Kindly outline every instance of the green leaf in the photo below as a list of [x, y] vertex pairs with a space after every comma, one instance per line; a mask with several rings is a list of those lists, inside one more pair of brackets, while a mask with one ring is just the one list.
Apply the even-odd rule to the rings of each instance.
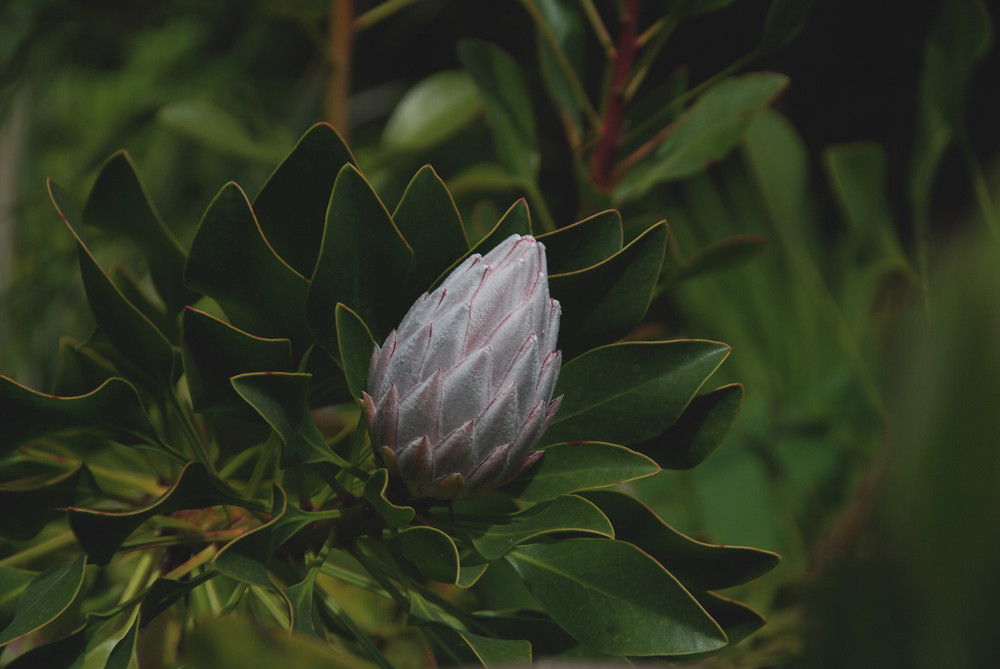
[[473, 543], [477, 551], [489, 561], [497, 560], [516, 546], [537, 537], [558, 532], [578, 532], [601, 535], [610, 538], [614, 536], [614, 532], [607, 518], [595, 505], [577, 496], [567, 495], [538, 505], [508, 517], [501, 522], [474, 531]]
[[436, 146], [465, 128], [482, 113], [483, 103], [472, 80], [466, 72], [459, 70], [444, 70], [432, 74], [413, 86], [396, 105], [383, 131], [382, 143], [385, 150], [398, 153], [419, 153]]
[[142, 279], [126, 265], [116, 262], [112, 267], [109, 275], [115, 287], [121, 292], [122, 296], [148, 319], [169, 341], [173, 342], [177, 340], [176, 312], [168, 316], [165, 306], [157, 299], [146, 291], [142, 285]]
[[371, 503], [377, 513], [386, 523], [391, 528], [403, 527], [409, 524], [415, 516], [415, 510], [411, 507], [397, 505], [388, 499], [387, 494], [389, 482], [389, 477], [387, 469], [377, 469], [366, 482], [363, 493], [366, 500]]
[[664, 431], [678, 419], [696, 392], [729, 354], [730, 348], [722, 343], [700, 340], [679, 340], [664, 342], [629, 342], [609, 345], [585, 353], [562, 366], [554, 395], [564, 395], [562, 403], [549, 429], [543, 437], [543, 443], [551, 443], [589, 440], [628, 444], [650, 438]]
[[140, 628], [146, 627], [152, 620], [168, 609], [176, 602], [187, 595], [190, 591], [218, 574], [214, 572], [206, 572], [196, 576], [182, 581], [168, 578], [159, 578], [153, 582], [144, 596], [140, 608], [139, 623]]
[[345, 165], [339, 173], [331, 196], [321, 248], [308, 296], [307, 313], [310, 326], [317, 340], [331, 356], [337, 357], [335, 306], [340, 302], [358, 314], [370, 328], [376, 340], [381, 341], [398, 322], [409, 305], [399, 291], [413, 260], [413, 252], [394, 224], [389, 214], [370, 185], [353, 165]]
[[34, 573], [0, 565], [0, 629], [4, 628], [10, 623], [14, 616], [19, 598], [36, 575]]
[[190, 249], [185, 278], [188, 286], [213, 298], [222, 308], [235, 327], [260, 337], [290, 339], [299, 354], [307, 345], [308, 335], [305, 320], [305, 303], [309, 282], [277, 256], [264, 237], [245, 193], [234, 183], [229, 183], [217, 194], [203, 216]]
[[350, 465], [331, 450], [310, 416], [307, 400], [311, 374], [262, 372], [237, 375], [231, 378], [231, 383], [236, 391], [274, 430], [282, 440], [284, 447], [281, 454], [280, 467], [285, 468], [304, 464], [328, 462], [344, 468]]
[[229, 378], [240, 374], [259, 371], [290, 372], [292, 363], [291, 342], [286, 339], [269, 339], [258, 337], [230, 325], [202, 311], [187, 306], [183, 314], [182, 327], [185, 345], [182, 351], [186, 378], [194, 410], [198, 412], [217, 411], [240, 414], [247, 412], [246, 404], [234, 390]]
[[368, 374], [374, 348], [376, 343], [366, 325], [357, 314], [343, 304], [337, 303], [335, 312], [338, 345], [345, 376], [353, 398], [360, 398], [367, 385]]
[[429, 288], [437, 277], [454, 263], [455, 259], [465, 255], [469, 248], [464, 227], [454, 202], [445, 185], [430, 166], [424, 166], [416, 174], [407, 187], [392, 217], [400, 232], [414, 250], [414, 262], [411, 277], [400, 289], [414, 299]]
[[135, 654], [136, 645], [138, 637], [139, 625], [139, 621], [137, 618], [130, 627], [126, 634], [115, 644], [109, 655], [106, 663], [104, 669], [128, 669]]
[[666, 469], [680, 470], [693, 468], [705, 460], [721, 443], [730, 430], [741, 409], [744, 391], [741, 384], [731, 384], [695, 397], [678, 420], [663, 433], [651, 439], [633, 445], [633, 449], [650, 457]]
[[755, 73], [723, 80], [701, 95], [688, 111], [670, 126], [670, 131], [654, 152], [627, 172], [614, 189], [614, 196], [618, 201], [631, 200], [642, 196], [657, 184], [693, 175], [726, 155], [741, 139], [756, 113], [771, 102], [788, 84], [788, 77], [772, 73]]
[[139, 246], [147, 262], [154, 285], [167, 306], [172, 319], [182, 307], [195, 299], [183, 284], [185, 255], [179, 243], [154, 209], [129, 154], [125, 151], [119, 151], [110, 157], [102, 167], [88, 197], [83, 213], [83, 223], [132, 240]]
[[0, 434], [4, 434], [0, 446], [0, 455], [6, 454], [22, 444], [40, 436], [77, 430], [116, 441], [126, 445], [142, 444], [162, 448], [157, 433], [143, 407], [136, 389], [124, 379], [114, 378], [108, 380], [91, 392], [80, 396], [65, 397], [43, 394], [25, 387], [4, 376], [0, 376]]
[[475, 634], [463, 629], [456, 629], [440, 623], [421, 623], [420, 627], [435, 644], [438, 656], [445, 655], [438, 662], [469, 667], [479, 665], [487, 668], [506, 666], [528, 666], [531, 659], [531, 644], [524, 640], [498, 639]]
[[681, 655], [723, 648], [727, 641], [724, 633], [705, 611], [672, 576], [648, 556], [631, 544], [613, 540], [580, 538], [548, 544], [533, 544], [519, 547], [506, 557], [555, 621], [581, 643], [598, 651], [615, 655], [647, 656], [658, 655]]
[[619, 212], [609, 209], [552, 232], [538, 235], [537, 239], [545, 245], [547, 263], [550, 276], [579, 271], [601, 263], [622, 250], [623, 241], [622, 221]]
[[612, 491], [601, 490], [581, 493], [605, 512], [612, 522], [617, 540], [634, 544], [643, 550], [683, 583], [702, 590], [718, 590], [746, 583], [773, 569], [780, 560], [780, 556], [769, 551], [743, 547], [714, 545], [697, 541], [680, 533], [665, 523], [648, 507], [633, 497]]
[[728, 646], [733, 646], [764, 626], [766, 620], [755, 610], [739, 602], [708, 592], [691, 591], [693, 595], [708, 613], [723, 629], [729, 641]]
[[321, 634], [316, 628], [314, 620], [314, 591], [316, 578], [318, 571], [311, 568], [303, 580], [284, 589], [283, 598], [289, 602], [292, 616], [292, 628], [294, 632], [322, 638]]
[[453, 175], [448, 181], [447, 185], [450, 195], [454, 198], [472, 193], [488, 192], [493, 193], [504, 193], [517, 190], [521, 187], [521, 181], [500, 165], [493, 163], [475, 163]]
[[36, 475], [22, 482], [10, 481], [0, 484], [0, 509], [16, 509], [17, 513], [8, 513], [0, 514], [0, 536], [14, 541], [26, 541], [35, 537], [51, 519], [57, 516], [57, 509], [68, 507], [72, 504], [76, 496], [77, 487], [85, 467], [82, 463], [68, 471], [60, 469], [57, 475], [40, 480]]
[[536, 182], [540, 163], [531, 99], [519, 65], [512, 57], [495, 45], [476, 40], [462, 40], [458, 46], [458, 53], [461, 63], [470, 73], [485, 104], [487, 119], [493, 131], [494, 145], [499, 160], [510, 171], [528, 183]]
[[276, 134], [270, 137], [257, 137], [237, 118], [209, 100], [192, 99], [172, 102], [160, 108], [155, 119], [166, 128], [178, 134], [189, 138], [218, 152], [263, 163], [275, 163], [287, 151], [288, 141], [282, 136]]
[[574, 91], [573, 83], [567, 78], [574, 76], [578, 84], [583, 75], [586, 52], [586, 24], [577, 4], [569, 0], [537, 0], [534, 3], [572, 71], [572, 75], [567, 74], [558, 64], [557, 57], [547, 41], [539, 34], [536, 39], [538, 45], [539, 71], [551, 97], [557, 106], [564, 125], [569, 127], [577, 137], [582, 136], [584, 129], [580, 101]]
[[134, 510], [122, 512], [100, 511], [71, 507], [68, 512], [70, 528], [93, 564], [106, 565], [126, 538], [147, 520], [155, 516], [169, 514], [180, 510], [195, 509], [228, 504], [244, 507], [251, 503], [234, 494], [224, 483], [210, 474], [204, 466], [198, 463], [188, 463], [170, 489], [149, 505]]
[[454, 541], [445, 533], [435, 528], [424, 526], [416, 526], [403, 529], [388, 540], [387, 547], [415, 565], [420, 572], [425, 576], [439, 582], [453, 584], [457, 583], [459, 578], [459, 556]]
[[738, 266], [754, 258], [763, 252], [767, 244], [766, 237], [754, 234], [742, 234], [728, 237], [708, 245], [692, 256], [681, 269], [680, 274], [683, 278], [687, 279], [706, 274], [722, 272]]
[[60, 215], [76, 238], [81, 274], [88, 302], [96, 322], [106, 337], [143, 378], [157, 388], [162, 390], [170, 387], [174, 379], [174, 352], [170, 343], [148, 318], [124, 297], [108, 276], [100, 267], [87, 246], [79, 213], [69, 196], [57, 183], [48, 180], [50, 196]]
[[756, 52], [761, 54], [776, 50], [788, 44], [800, 33], [805, 24], [812, 6], [812, 0], [772, 0], [765, 22], [764, 31]]
[[305, 133], [290, 153], [273, 172], [253, 201], [253, 207], [263, 236], [278, 255], [301, 275], [307, 277], [312, 276], [321, 242], [331, 192], [338, 172], [346, 164], [355, 162], [350, 150], [342, 138], [332, 126], [326, 123], [317, 123]]
[[75, 598], [83, 582], [86, 561], [84, 555], [80, 554], [72, 562], [52, 567], [36, 576], [27, 587], [20, 598], [13, 618], [7, 626], [0, 631], [0, 647], [37, 630], [57, 617], [68, 608]]
[[546, 449], [544, 454], [536, 465], [500, 490], [522, 500], [533, 502], [551, 499], [583, 489], [612, 486], [658, 473], [661, 469], [652, 459], [621, 446], [597, 442], [576, 442], [552, 445]]
[[55, 395], [66, 396], [81, 395], [101, 385], [116, 374], [114, 366], [106, 359], [101, 356], [91, 347], [80, 343], [69, 337], [64, 336], [60, 338], [57, 370], [52, 390]]
[[567, 274], [550, 276], [549, 284], [552, 297], [560, 302], [562, 309], [559, 345], [568, 358], [585, 350], [620, 339], [640, 323], [647, 310], [653, 289], [659, 276], [666, 248], [667, 230], [665, 222], [654, 226], [613, 256], [593, 267]]

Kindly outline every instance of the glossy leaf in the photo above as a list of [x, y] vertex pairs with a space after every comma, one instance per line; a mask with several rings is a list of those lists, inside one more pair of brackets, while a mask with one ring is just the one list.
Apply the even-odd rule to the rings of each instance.
[[519, 65], [511, 56], [495, 45], [475, 40], [462, 40], [458, 46], [459, 59], [471, 75], [485, 103], [486, 115], [493, 133], [495, 150], [501, 162], [506, 168], [526, 182], [533, 183], [537, 178], [540, 162], [531, 99]]
[[339, 302], [336, 306], [336, 314], [337, 338], [340, 356], [344, 370], [344, 374], [353, 397], [360, 398], [367, 385], [368, 374], [374, 348], [376, 343], [366, 325], [356, 313]]
[[661, 468], [651, 459], [622, 446], [597, 442], [573, 442], [553, 445], [547, 448], [537, 464], [500, 490], [505, 493], [526, 501], [536, 502], [556, 498], [579, 490], [612, 486], [658, 473]]
[[482, 113], [483, 103], [472, 80], [466, 72], [459, 70], [443, 70], [432, 74], [414, 85], [395, 106], [383, 132], [382, 143], [386, 151], [402, 153], [420, 153], [440, 144], [467, 126]]
[[476, 531], [473, 537], [473, 543], [479, 553], [488, 560], [494, 562], [516, 546], [539, 536], [560, 532], [567, 532], [595, 534], [611, 538], [615, 534], [607, 518], [595, 505], [577, 496], [566, 495], [545, 503], [540, 504], [511, 516], [503, 522], [497, 523]]
[[392, 536], [387, 543], [387, 547], [415, 565], [423, 575], [436, 581], [453, 584], [457, 583], [459, 578], [459, 554], [454, 542], [447, 534], [435, 528], [424, 526], [416, 526], [403, 529]]
[[642, 549], [682, 582], [704, 590], [722, 589], [748, 582], [773, 569], [781, 559], [773, 552], [744, 547], [715, 545], [697, 541], [680, 533], [665, 523], [649, 508], [633, 497], [612, 491], [602, 491], [580, 493], [605, 512], [611, 520], [617, 540], [632, 543]]
[[687, 591], [662, 567], [633, 545], [615, 540], [580, 538], [548, 544], [532, 544], [519, 547], [506, 557], [555, 621], [581, 643], [598, 651], [615, 655], [647, 656], [688, 654], [722, 648], [727, 641], [724, 633]]
[[89, 305], [97, 324], [108, 339], [135, 370], [148, 382], [162, 390], [171, 386], [174, 378], [174, 353], [170, 343], [148, 318], [125, 298], [108, 276], [100, 267], [87, 246], [79, 213], [69, 196], [59, 185], [50, 180], [49, 185], [50, 196], [62, 218], [76, 238], [81, 274]]
[[229, 183], [217, 194], [203, 216], [190, 249], [185, 279], [189, 287], [213, 298], [222, 307], [233, 326], [259, 337], [291, 339], [297, 353], [304, 349], [308, 331], [304, 319], [308, 281], [277, 256], [264, 237], [245, 193], [234, 183]]
[[187, 307], [183, 314], [182, 327], [185, 345], [182, 351], [186, 378], [194, 410], [198, 412], [219, 411], [238, 414], [246, 412], [247, 406], [235, 391], [229, 379], [243, 373], [263, 371], [287, 372], [291, 370], [292, 360], [291, 342], [286, 339], [266, 339], [250, 334], [193, 307]]
[[86, 224], [132, 240], [139, 246], [149, 266], [150, 274], [157, 291], [167, 305], [172, 318], [195, 297], [183, 285], [183, 273], [186, 258], [181, 246], [154, 209], [129, 154], [123, 150], [111, 155], [102, 167], [88, 197], [83, 213], [83, 220]]
[[330, 124], [318, 123], [310, 128], [270, 176], [253, 201], [253, 209], [264, 237], [277, 255], [302, 276], [310, 277], [314, 269], [323, 233], [327, 208], [335, 179], [343, 165], [355, 162], [350, 150], [338, 132]]
[[679, 340], [666, 342], [632, 342], [609, 345], [588, 352], [572, 360], [562, 367], [554, 396], [565, 395], [560, 408], [542, 442], [551, 443], [590, 440], [629, 444], [650, 438], [662, 432], [676, 421], [697, 391], [728, 355], [730, 350], [726, 344], [701, 340]]
[[88, 394], [71, 397], [53, 396], [36, 392], [17, 383], [6, 377], [0, 376], [0, 432], [4, 437], [0, 444], [0, 454], [5, 454], [35, 438], [49, 434], [78, 430], [129, 445], [159, 446], [160, 441], [134, 387], [122, 378], [111, 378]]
[[181, 510], [202, 508], [227, 504], [247, 506], [248, 502], [238, 497], [222, 482], [210, 474], [204, 466], [198, 463], [188, 463], [170, 489], [149, 505], [131, 511], [117, 512], [93, 510], [71, 507], [68, 512], [70, 528], [93, 564], [106, 565], [126, 538], [148, 519]]
[[446, 186], [429, 165], [420, 169], [410, 182], [392, 216], [394, 223], [413, 249], [414, 259], [411, 277], [407, 281], [407, 285], [399, 288], [414, 299], [429, 289], [435, 279], [468, 251], [469, 245], [458, 210]]
[[731, 384], [695, 397], [678, 420], [663, 433], [651, 439], [633, 445], [633, 449], [650, 457], [665, 469], [690, 469], [704, 461], [721, 443], [730, 430], [742, 407], [743, 387], [738, 384]]
[[389, 483], [388, 470], [380, 468], [376, 470], [366, 482], [364, 489], [364, 497], [373, 506], [375, 511], [386, 523], [391, 528], [403, 527], [409, 524], [415, 516], [415, 510], [411, 507], [397, 505], [388, 499], [387, 494]]
[[400, 294], [398, 287], [403, 281], [413, 260], [413, 251], [400, 234], [384, 206], [367, 181], [352, 165], [347, 165], [339, 172], [331, 197], [320, 253], [310, 287], [307, 306], [309, 324], [317, 340], [330, 355], [337, 357], [335, 307], [340, 302], [358, 314], [368, 326], [377, 341], [381, 341], [398, 322], [409, 305]]
[[80, 554], [72, 562], [52, 567], [37, 575], [27, 587], [20, 598], [13, 618], [7, 626], [0, 631], [0, 646], [33, 632], [54, 619], [67, 609], [76, 597], [83, 582], [86, 561], [84, 555]]
[[612, 257], [593, 267], [567, 274], [551, 275], [549, 283], [552, 297], [560, 302], [562, 309], [559, 344], [567, 358], [594, 347], [615, 341], [626, 335], [641, 321], [647, 310], [653, 289], [659, 276], [666, 246], [667, 229], [665, 224], [657, 224]]
[[17, 510], [16, 513], [0, 513], [0, 536], [17, 541], [25, 541], [34, 538], [43, 528], [47, 522], [57, 516], [57, 509], [70, 506], [76, 497], [77, 485], [86, 468], [82, 463], [68, 471], [59, 469], [57, 475], [39, 481], [34, 476], [25, 484], [18, 485], [17, 481], [0, 483], [0, 509]]
[[621, 215], [617, 211], [609, 210], [594, 215], [553, 232], [538, 235], [537, 239], [545, 245], [549, 274], [556, 275], [579, 271], [601, 263], [622, 250], [623, 236]]
[[327, 462], [346, 467], [346, 462], [331, 450], [310, 416], [307, 400], [311, 378], [310, 374], [262, 372], [237, 375], [232, 378], [231, 382], [236, 391], [278, 434], [284, 445], [280, 462], [282, 468], [311, 463]]
[[627, 172], [615, 188], [614, 195], [618, 201], [639, 198], [657, 184], [690, 176], [725, 156], [740, 140], [758, 110], [769, 104], [788, 84], [787, 76], [771, 73], [755, 73], [727, 79], [715, 85], [697, 99], [694, 105], [671, 126], [669, 132], [654, 152]]

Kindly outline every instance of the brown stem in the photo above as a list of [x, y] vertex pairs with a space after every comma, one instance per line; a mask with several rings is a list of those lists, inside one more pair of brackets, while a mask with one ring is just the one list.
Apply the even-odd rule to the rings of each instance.
[[638, 20], [640, 0], [625, 0], [624, 5], [625, 13], [613, 59], [613, 74], [605, 111], [591, 165], [592, 181], [603, 189], [611, 187], [615, 156], [621, 134], [625, 99], [625, 90], [638, 46]]
[[346, 141], [349, 137], [348, 100], [350, 89], [350, 69], [354, 14], [354, 0], [331, 0], [328, 23], [327, 48], [327, 64], [328, 70], [324, 102], [324, 116], [339, 132]]

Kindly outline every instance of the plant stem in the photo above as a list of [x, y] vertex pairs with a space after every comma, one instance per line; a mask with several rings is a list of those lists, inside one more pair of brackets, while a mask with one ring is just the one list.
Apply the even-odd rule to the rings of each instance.
[[599, 13], [591, 0], [580, 0], [580, 4], [588, 21], [598, 40], [604, 49], [606, 57], [612, 58], [615, 50], [613, 41]]
[[349, 141], [348, 99], [350, 91], [350, 79], [352, 40], [354, 27], [354, 0], [331, 0], [328, 22], [327, 47], [327, 75], [324, 100], [324, 116], [338, 131], [345, 141]]
[[611, 63], [613, 72], [605, 110], [591, 164], [591, 179], [597, 186], [607, 189], [612, 185], [612, 175], [614, 168], [614, 160], [621, 135], [625, 98], [625, 89], [638, 45], [638, 18], [641, 0], [624, 0], [625, 15], [620, 29], [618, 43]]
[[164, 575], [164, 578], [173, 579], [178, 579], [211, 560], [218, 552], [217, 546], [214, 543], [209, 545], [202, 550], [174, 569]]
[[355, 33], [360, 32], [371, 27], [379, 22], [388, 18], [394, 14], [419, 1], [420, 0], [388, 0], [377, 5], [370, 10], [356, 17], [353, 22], [353, 29]]
[[73, 543], [76, 541], [74, 534], [70, 530], [47, 540], [31, 546], [19, 552], [6, 557], [0, 560], [0, 567], [13, 567], [26, 564], [38, 557], [55, 552]]
[[[144, 476], [89, 463], [84, 463], [92, 473], [101, 478], [121, 484], [133, 491], [137, 490], [158, 498], [167, 488], [157, 483], [154, 477]], [[31, 460], [57, 466], [66, 469], [73, 469], [79, 465], [80, 461], [44, 451], [31, 446], [22, 446], [20, 450], [23, 455]]]
[[354, 621], [335, 600], [324, 591], [320, 590], [320, 598], [322, 603], [333, 617], [337, 619], [339, 623], [345, 627], [358, 642], [370, 658], [382, 669], [395, 669], [394, 665], [384, 655], [361, 628]]

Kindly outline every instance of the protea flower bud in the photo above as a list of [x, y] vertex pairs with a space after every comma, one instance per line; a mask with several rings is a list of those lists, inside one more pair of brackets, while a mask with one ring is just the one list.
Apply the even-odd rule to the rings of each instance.
[[368, 392], [363, 395], [364, 409], [374, 449], [392, 473], [403, 481], [412, 495], [446, 500], [478, 498], [512, 479], [542, 455], [530, 452], [551, 421], [562, 399], [551, 400], [561, 363], [561, 352], [555, 350], [561, 305], [550, 297], [544, 246], [532, 237], [513, 235], [484, 256], [472, 255], [450, 274], [436, 290], [419, 298], [381, 347], [375, 346], [368, 376]]

